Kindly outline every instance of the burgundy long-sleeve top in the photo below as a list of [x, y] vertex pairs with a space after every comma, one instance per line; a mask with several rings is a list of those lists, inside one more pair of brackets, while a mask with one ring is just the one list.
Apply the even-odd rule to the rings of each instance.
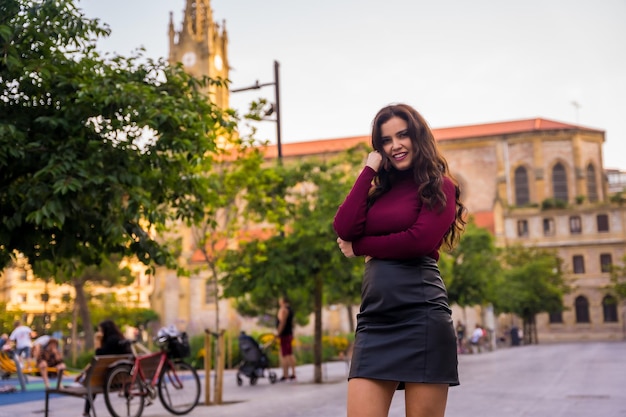
[[455, 219], [455, 186], [449, 178], [444, 177], [443, 188], [447, 202], [445, 208], [435, 205], [432, 210], [423, 205], [417, 193], [418, 187], [413, 178], [412, 170], [398, 172], [390, 190], [377, 198], [370, 208], [367, 207], [367, 197], [376, 173], [371, 167], [366, 166], [359, 175], [352, 189], [336, 213], [333, 225], [338, 236], [343, 240], [352, 242], [353, 250], [356, 256], [365, 255], [382, 259], [410, 259], [425, 256], [438, 260], [440, 247], [444, 236]]

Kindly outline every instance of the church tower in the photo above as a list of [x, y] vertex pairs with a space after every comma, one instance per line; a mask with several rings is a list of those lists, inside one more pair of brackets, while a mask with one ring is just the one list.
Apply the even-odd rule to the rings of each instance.
[[[220, 78], [224, 80], [228, 79], [229, 69], [227, 51], [228, 39], [224, 20], [221, 25], [213, 21], [213, 12], [210, 6], [210, 0], [187, 0], [184, 15], [182, 28], [179, 32], [174, 29], [173, 14], [170, 12], [169, 35], [169, 60], [171, 64], [181, 62], [188, 73], [195, 77], [207, 76], [213, 79]], [[223, 109], [229, 108], [229, 93], [227, 87], [210, 86], [208, 93], [214, 103]]]

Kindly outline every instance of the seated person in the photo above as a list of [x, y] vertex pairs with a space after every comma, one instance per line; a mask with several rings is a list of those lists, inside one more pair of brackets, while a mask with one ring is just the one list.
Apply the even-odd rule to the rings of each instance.
[[51, 337], [47, 344], [40, 351], [36, 359], [38, 367], [46, 388], [49, 388], [48, 368], [55, 367], [59, 372], [65, 368], [60, 350], [59, 349], [59, 341]]
[[47, 345], [51, 338], [52, 337], [48, 335], [44, 335], [37, 338], [33, 341], [32, 348], [32, 356], [33, 358], [37, 358], [40, 354], [42, 349]]
[[[95, 355], [131, 354], [132, 352], [130, 345], [120, 330], [112, 320], [107, 319], [103, 321], [98, 325], [98, 329], [94, 336]], [[88, 399], [85, 402], [83, 416], [90, 416], [90, 403]], [[78, 380], [83, 376], [88, 368], [86, 368], [77, 379]], [[95, 394], [93, 398], [95, 400]]]

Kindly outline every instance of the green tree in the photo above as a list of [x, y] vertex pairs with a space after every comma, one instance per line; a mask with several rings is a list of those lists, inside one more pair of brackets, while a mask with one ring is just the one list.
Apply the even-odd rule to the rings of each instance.
[[[276, 180], [279, 184], [265, 183], [260, 188], [272, 189], [266, 201], [255, 200], [253, 195], [250, 202], [263, 217], [277, 221], [290, 220], [274, 229], [282, 232], [265, 239], [257, 239], [242, 243], [238, 251], [233, 251], [226, 259], [224, 264], [225, 276], [222, 281], [227, 296], [237, 297], [240, 312], [251, 313], [274, 312], [278, 296], [284, 294], [289, 297], [300, 321], [304, 320], [309, 314], [314, 313], [314, 381], [321, 384], [322, 340], [321, 313], [324, 302], [326, 282], [330, 282], [334, 301], [345, 300], [353, 301], [359, 294], [356, 283], [361, 277], [356, 275], [356, 260], [346, 260], [337, 247], [332, 221], [337, 209], [352, 185], [356, 171], [355, 166], [363, 160], [363, 150], [354, 149], [337, 158], [326, 160], [309, 159], [288, 167], [278, 166], [260, 178]], [[270, 172], [281, 172], [279, 177]]]
[[[218, 278], [220, 273], [218, 264], [226, 254], [230, 242], [246, 228], [249, 217], [245, 201], [247, 197], [259, 192], [256, 188], [257, 179], [262, 172], [261, 168], [264, 161], [263, 154], [258, 142], [252, 136], [244, 138], [234, 135], [222, 136], [223, 140], [220, 144], [220, 156], [215, 162], [210, 171], [204, 174], [208, 185], [206, 192], [207, 196], [206, 200], [212, 203], [205, 206], [203, 218], [196, 222], [191, 228], [194, 245], [201, 253], [209, 273], [208, 281], [213, 284], [213, 289], [217, 299], [219, 296]], [[216, 302], [215, 331], [219, 331], [219, 303]]]
[[8, 311], [7, 308], [7, 303], [3, 301], [4, 302], [0, 302], [0, 334], [6, 333], [9, 334], [12, 332], [14, 323], [16, 319], [21, 319], [24, 312], [20, 310]]
[[620, 299], [626, 299], [626, 255], [621, 259], [622, 265], [612, 265], [611, 270], [611, 288]]
[[[62, 267], [46, 260], [35, 263], [34, 271], [37, 276], [44, 277], [51, 277], [58, 284], [70, 283], [75, 289], [74, 305], [80, 318], [85, 336], [85, 349], [93, 349], [94, 331], [89, 306], [90, 296], [85, 286], [96, 285], [107, 287], [122, 286], [128, 286], [134, 281], [134, 277], [129, 267], [121, 265], [121, 261], [117, 255], [111, 258], [103, 257], [97, 265], [84, 265], [77, 261], [73, 264], [71, 259], [64, 262]], [[72, 320], [72, 339], [75, 340], [79, 322]]]
[[563, 310], [563, 295], [569, 291], [569, 287], [565, 281], [562, 270], [562, 261], [554, 251], [535, 247], [511, 246], [506, 248], [503, 254], [504, 269], [502, 274], [498, 276], [496, 281], [494, 305], [498, 311], [517, 315], [523, 319], [524, 339], [526, 344], [538, 343], [535, 316], [542, 312], [558, 312]]
[[443, 254], [440, 262], [442, 273], [447, 288], [450, 304], [455, 303], [462, 307], [477, 305], [485, 305], [493, 300], [492, 291], [495, 278], [501, 273], [497, 250], [492, 234], [486, 229], [478, 227], [471, 218], [458, 244], [449, 255]]
[[156, 239], [162, 226], [173, 220], [188, 222], [202, 218], [207, 201], [207, 179], [201, 174], [209, 171], [216, 148], [216, 135], [231, 131], [235, 125], [234, 113], [222, 111], [209, 101], [203, 91], [216, 80], [196, 79], [186, 74], [181, 66], [170, 66], [163, 60], [144, 59], [140, 50], [130, 57], [99, 55], [95, 49], [96, 40], [109, 34], [108, 28], [84, 16], [71, 0], [46, 1], [24, 0], [7, 0], [0, 3], [0, 167], [0, 267], [7, 265], [16, 250], [23, 253], [33, 265], [47, 260], [63, 270], [100, 264], [103, 258], [114, 254], [124, 257], [133, 256], [147, 265], [176, 265], [175, 251], [167, 242]]

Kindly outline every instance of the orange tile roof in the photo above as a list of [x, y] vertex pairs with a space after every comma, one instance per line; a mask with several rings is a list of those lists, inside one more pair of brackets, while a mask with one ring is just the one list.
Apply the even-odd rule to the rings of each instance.
[[[587, 131], [604, 133], [604, 131], [596, 129], [539, 118], [528, 119], [481, 124], [432, 129], [436, 140], [440, 141], [521, 133], [528, 132], [577, 129]], [[349, 137], [289, 143], [282, 143], [282, 153], [284, 157], [290, 157], [339, 152], [350, 148], [360, 143], [370, 144], [370, 135]], [[269, 145], [266, 150], [266, 158], [277, 158], [277, 145]]]
[[488, 230], [493, 234], [495, 234], [495, 230], [494, 211], [481, 211], [479, 212], [472, 212], [471, 215], [473, 218], [475, 224], [479, 227], [484, 228]]
[[531, 132], [558, 130], [569, 130], [576, 129], [580, 130], [605, 133], [603, 131], [586, 127], [575, 125], [539, 118], [528, 119], [463, 126], [433, 129], [433, 134], [438, 141], [446, 140], [470, 138]]
[[[240, 230], [237, 238], [241, 241], [264, 240], [269, 238], [276, 233], [276, 232], [267, 228], [256, 228], [252, 229]], [[206, 262], [203, 252], [198, 248], [196, 247], [190, 259], [190, 263]], [[220, 238], [215, 244], [216, 249], [220, 251], [227, 249], [228, 242], [226, 238]], [[206, 249], [209, 256], [214, 256], [213, 250], [209, 244], [207, 244]]]

